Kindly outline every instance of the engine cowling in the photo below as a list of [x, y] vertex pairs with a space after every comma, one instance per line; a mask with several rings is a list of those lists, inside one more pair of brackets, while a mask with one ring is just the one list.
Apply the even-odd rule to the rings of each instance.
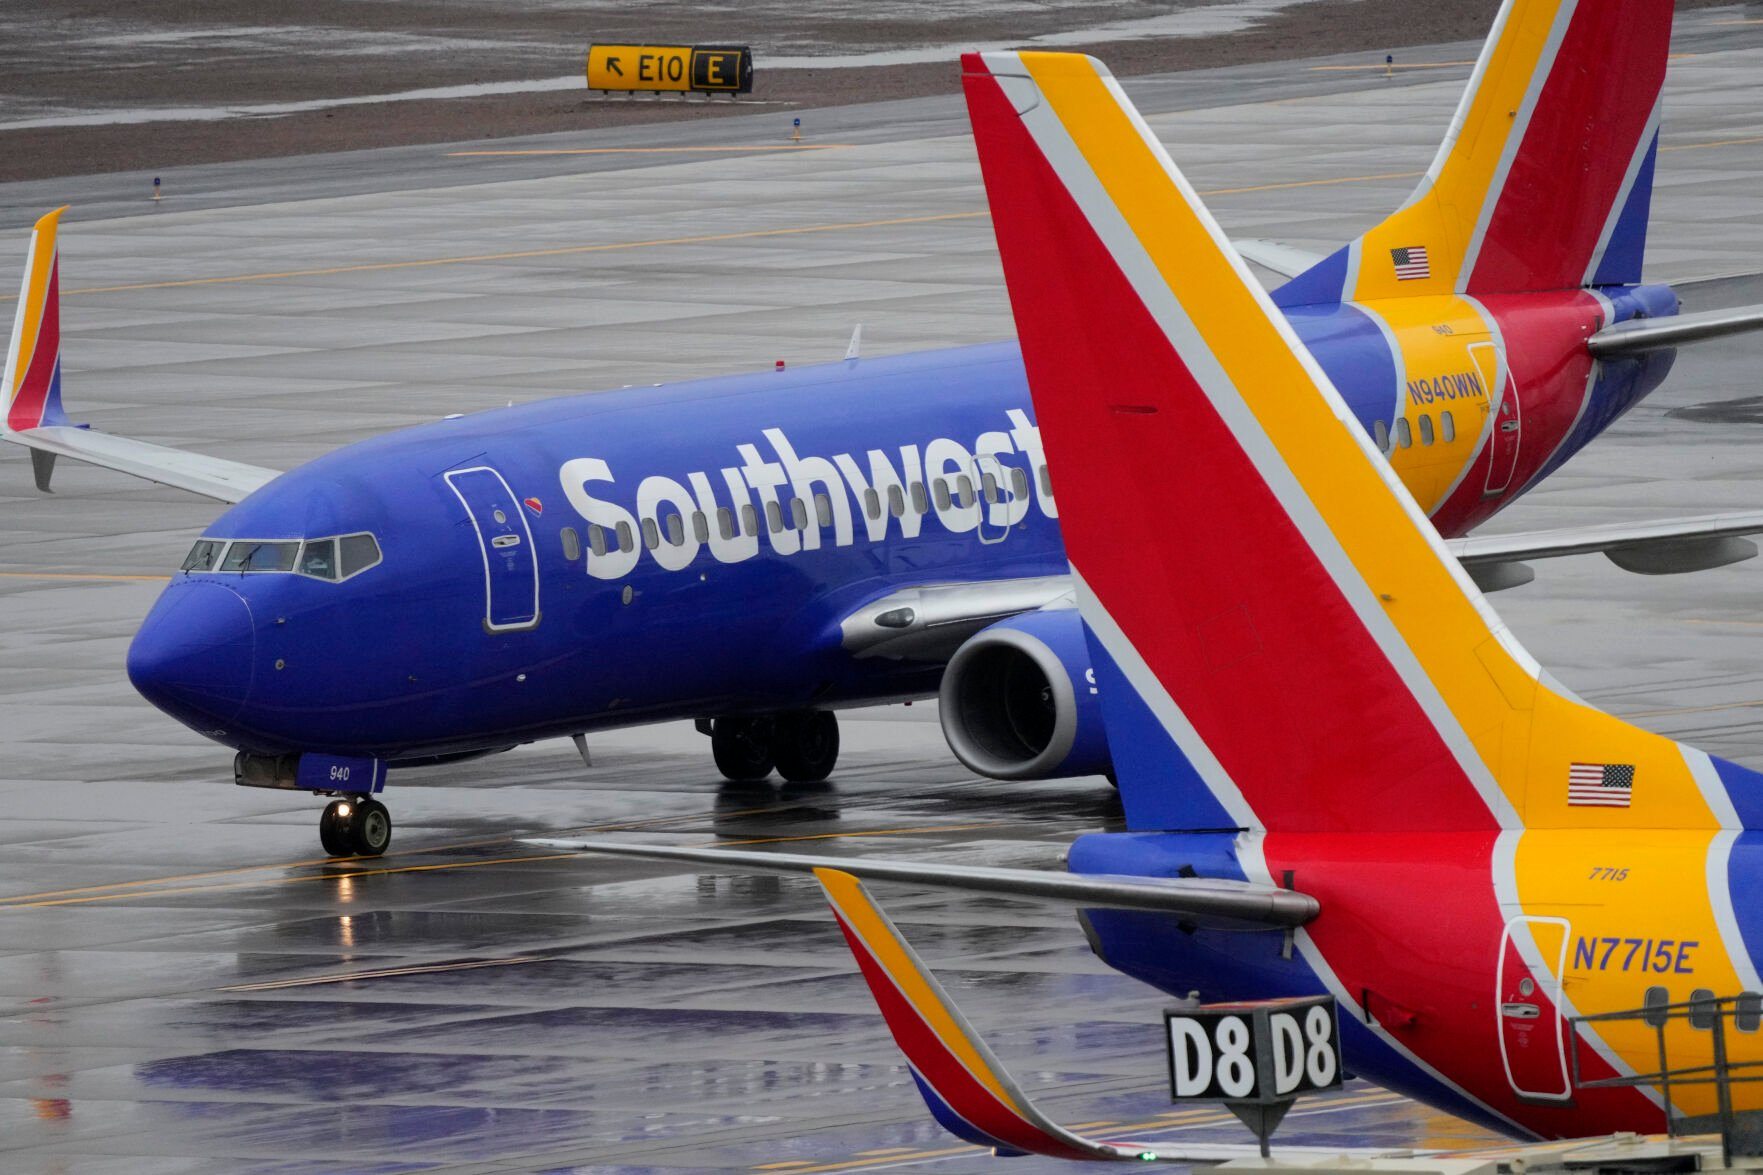
[[1072, 608], [1028, 613], [995, 623], [972, 636], [959, 648], [946, 667], [939, 694], [941, 724], [950, 748], [961, 762], [976, 773], [998, 779], [1035, 779], [1111, 773], [1112, 766], [1081, 616]]

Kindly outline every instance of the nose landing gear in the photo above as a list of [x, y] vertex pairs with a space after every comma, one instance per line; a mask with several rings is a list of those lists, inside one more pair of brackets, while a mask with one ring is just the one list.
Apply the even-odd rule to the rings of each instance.
[[367, 796], [348, 796], [333, 801], [325, 808], [319, 823], [320, 841], [326, 853], [332, 856], [379, 856], [385, 852], [390, 843], [392, 832], [391, 818], [385, 805]]

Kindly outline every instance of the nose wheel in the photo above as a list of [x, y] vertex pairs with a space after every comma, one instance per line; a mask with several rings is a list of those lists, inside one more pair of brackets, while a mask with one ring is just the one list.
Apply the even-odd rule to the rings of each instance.
[[379, 856], [385, 852], [390, 843], [392, 831], [391, 817], [385, 805], [368, 797], [350, 796], [332, 801], [324, 810], [319, 823], [319, 833], [321, 844], [327, 854], [334, 857], [357, 856]]

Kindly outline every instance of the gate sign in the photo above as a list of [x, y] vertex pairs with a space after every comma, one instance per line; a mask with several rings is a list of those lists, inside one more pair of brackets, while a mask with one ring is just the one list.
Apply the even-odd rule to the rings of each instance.
[[1266, 1104], [1288, 1102], [1302, 1094], [1337, 1088], [1342, 1084], [1337, 1010], [1333, 996], [1218, 1004], [1165, 1011], [1172, 1095], [1176, 1101], [1201, 1100]]
[[677, 46], [596, 44], [589, 47], [586, 62], [586, 81], [588, 90], [607, 91], [692, 92], [709, 93], [751, 93], [752, 84], [752, 58], [748, 46]]

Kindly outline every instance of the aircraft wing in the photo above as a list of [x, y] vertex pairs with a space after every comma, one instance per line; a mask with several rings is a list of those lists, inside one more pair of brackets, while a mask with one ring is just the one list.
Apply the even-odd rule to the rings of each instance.
[[1310, 269], [1324, 259], [1324, 255], [1316, 253], [1270, 239], [1239, 239], [1232, 242], [1239, 253], [1248, 260], [1279, 275], [1290, 278]]
[[1709, 569], [1755, 557], [1759, 547], [1746, 536], [1763, 533], [1763, 511], [1749, 511], [1641, 522], [1627, 522], [1489, 536], [1475, 536], [1446, 540], [1446, 546], [1479, 581], [1492, 576], [1499, 587], [1512, 587], [1531, 578], [1524, 572], [1502, 583], [1497, 572], [1501, 568], [1521, 568], [1526, 561], [1600, 552], [1623, 570], [1643, 574], [1672, 574]]
[[62, 406], [58, 242], [58, 226], [62, 208], [41, 217], [33, 228], [4, 373], [5, 416], [0, 419], [0, 439], [30, 448], [37, 487], [48, 492], [55, 459], [64, 456], [228, 502], [237, 502], [278, 475], [278, 471], [181, 451], [92, 431], [69, 421]]
[[[32, 449], [40, 489], [49, 490], [47, 468], [54, 457], [64, 456], [233, 504], [279, 475], [278, 471], [115, 436], [72, 425], [45, 425], [19, 431], [0, 431], [0, 439]], [[44, 461], [38, 454], [46, 455], [51, 461]]]
[[551, 849], [690, 863], [715, 868], [793, 872], [838, 870], [866, 878], [1089, 907], [1153, 911], [1272, 927], [1295, 927], [1308, 922], [1320, 912], [1320, 904], [1310, 895], [1275, 887], [1220, 879], [1120, 877], [998, 867], [948, 865], [885, 859], [823, 856], [560, 838], [529, 838], [522, 843]]
[[1587, 339], [1587, 348], [1595, 357], [1606, 358], [1639, 353], [1763, 328], [1763, 304], [1694, 312], [1663, 318], [1630, 320], [1604, 328]]

